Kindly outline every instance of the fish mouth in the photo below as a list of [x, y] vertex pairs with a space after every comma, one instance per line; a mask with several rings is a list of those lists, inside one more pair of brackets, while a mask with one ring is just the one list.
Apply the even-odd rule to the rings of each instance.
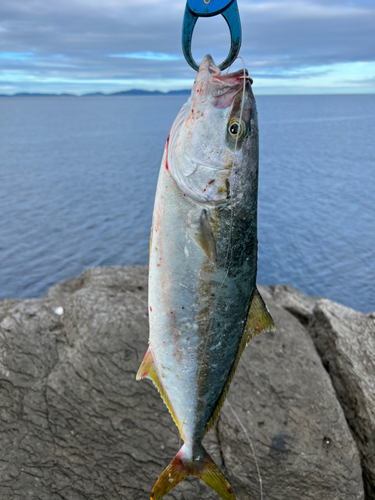
[[248, 76], [248, 72], [245, 68], [231, 73], [223, 74], [219, 67], [215, 63], [213, 59], [210, 55], [206, 55], [200, 65], [198, 75], [198, 80], [203, 80], [206, 92], [206, 95], [211, 95], [214, 100], [214, 105], [219, 108], [225, 108], [231, 105], [238, 92], [244, 89], [248, 82], [253, 83], [253, 80]]
[[222, 74], [213, 76], [213, 78], [229, 85], [243, 85], [243, 80], [250, 81], [251, 85], [253, 83], [253, 79], [248, 75], [248, 70], [245, 68], [232, 73]]
[[253, 81], [248, 75], [248, 70], [244, 68], [243, 70], [239, 70], [235, 72], [226, 74], [214, 75], [211, 78], [211, 82], [213, 85], [213, 89], [212, 93], [213, 97], [220, 97], [226, 94], [230, 93], [234, 95], [238, 92], [243, 89], [248, 80], [252, 85]]

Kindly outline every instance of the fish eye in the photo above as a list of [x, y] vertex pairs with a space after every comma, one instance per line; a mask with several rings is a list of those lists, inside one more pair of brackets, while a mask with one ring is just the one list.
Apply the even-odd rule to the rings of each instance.
[[235, 123], [231, 125], [229, 130], [231, 134], [232, 135], [237, 135], [238, 131], [239, 128], [237, 123]]
[[227, 130], [228, 130], [228, 135], [231, 140], [238, 140], [242, 139], [246, 132], [246, 126], [243, 120], [239, 120], [238, 118], [232, 118], [229, 122]]

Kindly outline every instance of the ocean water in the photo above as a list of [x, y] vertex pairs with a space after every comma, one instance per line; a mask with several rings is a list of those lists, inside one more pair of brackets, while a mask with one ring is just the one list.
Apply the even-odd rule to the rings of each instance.
[[[0, 298], [42, 297], [51, 285], [80, 274], [84, 269], [93, 266], [147, 264], [153, 201], [159, 168], [168, 131], [186, 96], [163, 97], [14, 98], [0, 98]], [[327, 297], [365, 313], [375, 309], [375, 96], [261, 96], [257, 98], [260, 127], [259, 246], [258, 282], [262, 284], [289, 283], [310, 294]]]

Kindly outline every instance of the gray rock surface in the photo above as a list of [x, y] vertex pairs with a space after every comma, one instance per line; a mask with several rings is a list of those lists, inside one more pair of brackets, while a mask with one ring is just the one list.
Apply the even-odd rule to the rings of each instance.
[[[94, 500], [147, 499], [155, 481], [180, 447], [177, 430], [158, 393], [149, 381], [135, 382], [135, 374], [147, 348], [148, 328], [147, 295], [147, 269], [142, 267], [89, 269], [81, 277], [53, 287], [43, 300], [8, 301], [0, 302], [0, 496], [2, 500]], [[322, 500], [364, 499], [358, 452], [327, 374], [305, 329], [291, 314], [274, 304], [272, 296], [263, 291], [279, 331], [258, 336], [245, 351], [230, 393], [230, 406], [224, 406], [217, 426], [207, 436], [205, 446], [228, 477], [239, 500], [261, 499], [256, 469], [247, 439], [231, 408], [236, 412], [253, 442], [263, 482], [263, 498], [269, 500], [317, 499]], [[218, 496], [195, 477], [183, 482], [166, 497], [177, 500], [214, 499]]]
[[367, 500], [375, 500], [375, 313], [363, 314], [326, 299], [321, 299], [316, 303], [309, 329], [318, 351], [331, 378], [338, 397], [350, 426], [361, 456]]
[[[228, 399], [252, 439], [263, 482], [264, 497], [268, 500], [291, 499], [289, 500], [363, 498], [363, 491], [358, 478], [361, 474], [358, 462], [358, 456], [346, 423], [342, 416], [342, 410], [336, 398], [329, 378], [325, 372], [309, 335], [297, 319], [284, 310], [276, 306], [270, 296], [260, 287], [261, 292], [268, 305], [277, 328], [276, 332], [270, 332], [253, 338], [243, 356]], [[225, 407], [219, 423], [220, 442], [229, 478], [238, 498], [260, 498], [255, 464], [243, 431], [230, 409]]]
[[275, 285], [264, 288], [270, 293], [275, 304], [282, 307], [297, 317], [303, 325], [307, 325], [312, 317], [313, 311], [316, 301], [320, 297], [315, 297], [307, 295], [291, 285]]

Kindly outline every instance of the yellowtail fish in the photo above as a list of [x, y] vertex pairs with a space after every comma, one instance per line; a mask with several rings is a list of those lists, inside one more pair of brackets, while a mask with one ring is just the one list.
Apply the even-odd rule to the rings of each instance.
[[244, 348], [254, 334], [274, 329], [274, 323], [256, 287], [257, 255], [258, 129], [256, 104], [246, 70], [224, 75], [207, 54], [200, 65], [189, 100], [181, 109], [170, 131], [161, 165], [154, 208], [150, 247], [149, 288], [149, 348], [137, 374], [137, 379], [148, 377], [154, 382], [177, 425], [184, 444], [154, 486], [150, 499], [159, 500], [182, 480], [191, 475], [199, 477], [224, 499], [233, 500], [235, 496], [229, 484], [202, 445], [203, 436], [213, 425], [219, 414]]

